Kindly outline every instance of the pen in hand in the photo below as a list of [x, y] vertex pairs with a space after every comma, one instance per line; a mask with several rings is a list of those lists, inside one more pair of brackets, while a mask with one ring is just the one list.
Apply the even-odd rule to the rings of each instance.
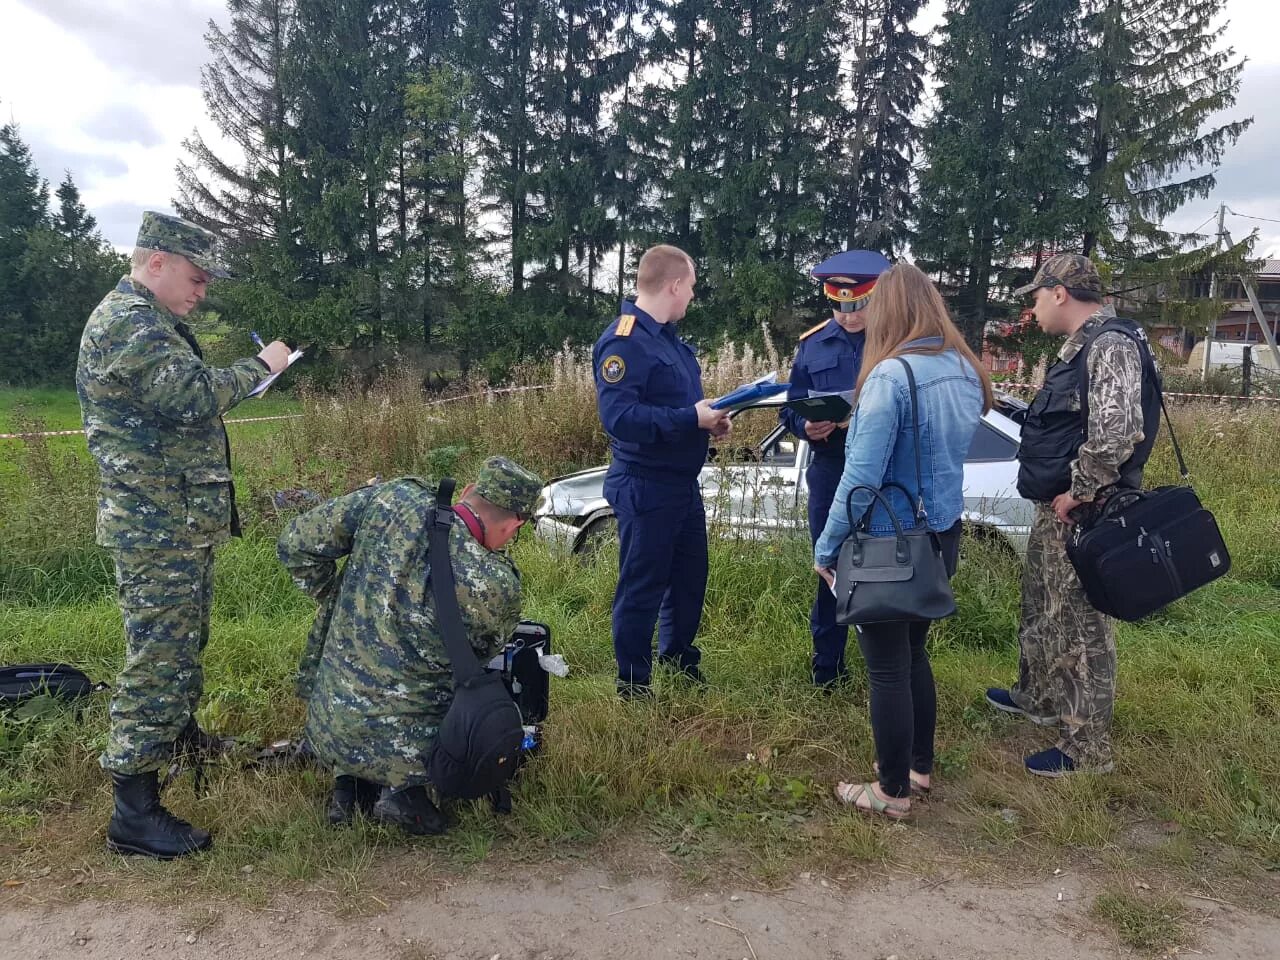
[[264, 350], [266, 346], [256, 331], [251, 331], [250, 336], [254, 343], [260, 350]]

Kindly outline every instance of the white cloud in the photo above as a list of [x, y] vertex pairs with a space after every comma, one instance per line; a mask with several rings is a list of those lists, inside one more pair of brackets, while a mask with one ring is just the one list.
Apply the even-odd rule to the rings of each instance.
[[[175, 165], [183, 155], [181, 143], [197, 125], [213, 145], [222, 142], [206, 115], [199, 88], [201, 65], [208, 59], [203, 39], [210, 18], [225, 24], [229, 18], [222, 0], [167, 0], [164, 4], [121, 0], [0, 0], [0, 115], [17, 120], [43, 175], [55, 184], [69, 168], [108, 238], [120, 247], [131, 247], [140, 211], [149, 208], [170, 209], [176, 190]], [[1186, 206], [1169, 224], [1188, 230], [1207, 217], [1221, 201], [1245, 213], [1280, 220], [1280, 190], [1272, 186], [1275, 154], [1280, 153], [1280, 118], [1271, 107], [1272, 93], [1280, 83], [1280, 5], [1273, 0], [1231, 0], [1226, 41], [1248, 58], [1240, 105], [1227, 116], [1254, 116], [1254, 125], [1225, 159], [1213, 198]], [[1259, 252], [1280, 251], [1280, 224], [1258, 223], [1264, 230]], [[931, 26], [940, 21], [944, 0], [929, 0], [917, 26]], [[1243, 235], [1254, 221], [1233, 220], [1232, 233]]]

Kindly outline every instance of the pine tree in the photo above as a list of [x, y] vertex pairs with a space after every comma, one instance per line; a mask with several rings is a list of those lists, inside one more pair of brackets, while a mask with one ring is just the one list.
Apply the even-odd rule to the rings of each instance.
[[56, 194], [59, 204], [48, 225], [43, 225], [30, 232], [24, 259], [26, 282], [35, 293], [35, 322], [30, 326], [23, 353], [30, 379], [68, 383], [73, 379], [81, 332], [90, 312], [127, 269], [126, 261], [98, 233], [96, 220], [85, 208], [70, 172], [66, 172]]
[[288, 144], [294, 103], [283, 76], [285, 56], [294, 16], [294, 0], [227, 0], [230, 22], [226, 30], [211, 20], [204, 38], [213, 59], [202, 68], [202, 93], [209, 115], [223, 136], [233, 142], [241, 156], [231, 159], [220, 156], [196, 129], [183, 145], [191, 159], [177, 164], [179, 195], [176, 206], [182, 215], [221, 234], [237, 252], [262, 243], [278, 244], [285, 250], [293, 243], [290, 188], [295, 161]]
[[849, 248], [877, 249], [889, 255], [897, 253], [907, 239], [915, 208], [912, 173], [920, 133], [915, 116], [923, 93], [925, 39], [910, 28], [922, 5], [922, 0], [861, 0], [853, 5], [849, 28], [854, 54], [847, 94], [850, 107], [836, 126], [832, 149], [842, 173], [836, 211], [842, 222], [833, 225]]
[[479, 107], [484, 187], [488, 200], [483, 209], [498, 214], [505, 223], [505, 234], [493, 238], [507, 245], [511, 278], [511, 296], [518, 301], [526, 288], [526, 264], [529, 258], [528, 227], [540, 204], [534, 186], [539, 172], [534, 158], [539, 137], [534, 118], [538, 103], [538, 65], [534, 58], [538, 28], [547, 0], [493, 0], [472, 6], [465, 17], [463, 32], [463, 66], [475, 82]]
[[404, 133], [403, 98], [406, 82], [406, 51], [400, 46], [396, 5], [369, 0], [296, 0], [295, 27], [287, 52], [283, 78], [295, 96], [296, 122], [291, 126], [288, 145], [298, 159], [298, 221], [306, 245], [316, 253], [306, 268], [308, 279], [322, 287], [348, 289], [355, 302], [355, 316], [345, 332], [347, 339], [379, 340], [398, 334], [406, 315], [385, 312], [384, 269], [389, 259], [381, 234], [395, 200], [393, 165]]
[[1212, 170], [1252, 121], [1247, 119], [1204, 126], [1210, 116], [1234, 106], [1244, 62], [1222, 45], [1224, 0], [1088, 0], [1092, 93], [1088, 111], [1092, 124], [1085, 146], [1088, 170], [1082, 250], [1122, 260], [1153, 255], [1169, 255], [1182, 240], [1161, 227], [1162, 221], [1190, 199], [1208, 196], [1216, 182]]
[[101, 240], [96, 236], [97, 228], [97, 221], [86, 209], [82, 203], [78, 187], [75, 185], [70, 171], [66, 171], [63, 180], [56, 191], [59, 207], [54, 217], [54, 228], [69, 242], [74, 244], [92, 240]]
[[15, 124], [0, 125], [0, 381], [25, 381], [30, 368], [29, 337], [37, 322], [37, 303], [41, 293], [30, 281], [27, 255], [33, 236], [49, 224], [47, 184], [39, 175], [29, 149]]
[[[589, 313], [594, 309], [594, 289], [601, 253], [615, 241], [614, 222], [601, 198], [606, 166], [605, 105], [624, 82], [633, 64], [614, 47], [613, 36], [622, 9], [619, 0], [560, 0], [543, 8], [535, 35], [536, 58], [542, 64], [538, 86], [539, 144], [533, 155], [540, 172], [537, 183], [543, 202], [527, 233], [531, 255], [548, 265], [547, 280], [555, 292], [554, 305], [568, 316], [584, 319], [578, 303]], [[585, 266], [585, 277], [575, 276], [574, 263]], [[585, 298], [573, 296], [582, 289]]]
[[924, 134], [925, 166], [920, 175], [918, 222], [913, 246], [923, 264], [941, 275], [967, 340], [978, 348], [991, 312], [989, 300], [999, 270], [1046, 247], [1045, 230], [1074, 211], [1069, 191], [1080, 172], [1072, 123], [1081, 110], [1079, 92], [1055, 51], [1072, 50], [1080, 45], [1072, 26], [1079, 23], [1077, 0], [1041, 0], [1031, 5], [1012, 0], [951, 0], [937, 51], [938, 107]]
[[0, 318], [10, 317], [15, 324], [30, 312], [30, 297], [23, 287], [18, 267], [27, 245], [28, 233], [48, 221], [48, 187], [36, 169], [29, 149], [15, 124], [0, 125]]

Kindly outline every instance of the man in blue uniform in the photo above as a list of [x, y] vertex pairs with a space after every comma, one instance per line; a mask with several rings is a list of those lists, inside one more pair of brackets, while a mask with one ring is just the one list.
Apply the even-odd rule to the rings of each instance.
[[[891, 265], [882, 254], [865, 250], [851, 250], [834, 255], [815, 267], [810, 275], [822, 281], [827, 298], [832, 301], [833, 316], [802, 334], [790, 375], [788, 399], [807, 398], [811, 391], [821, 393], [852, 391], [860, 371], [865, 340], [863, 308], [867, 305], [878, 276]], [[847, 420], [843, 423], [808, 421], [795, 411], [783, 407], [779, 416], [794, 435], [809, 442], [813, 453], [806, 475], [811, 542], [822, 533], [843, 470]], [[835, 597], [820, 578], [809, 618], [813, 642], [812, 675], [814, 684], [829, 690], [846, 676], [845, 655], [848, 629], [836, 623]]]
[[693, 298], [696, 273], [692, 258], [677, 248], [661, 244], [646, 251], [638, 264], [636, 300], [623, 303], [621, 315], [606, 328], [592, 350], [599, 414], [610, 441], [612, 456], [603, 491], [617, 518], [620, 547], [619, 579], [612, 610], [612, 632], [618, 666], [617, 689], [623, 700], [650, 695], [653, 630], [657, 621], [659, 660], [698, 682], [703, 680], [694, 639], [700, 622], [707, 576], [707, 531], [698, 478], [706, 459], [709, 436], [724, 437], [730, 430], [729, 418], [703, 398], [701, 370], [692, 350], [674, 330]]

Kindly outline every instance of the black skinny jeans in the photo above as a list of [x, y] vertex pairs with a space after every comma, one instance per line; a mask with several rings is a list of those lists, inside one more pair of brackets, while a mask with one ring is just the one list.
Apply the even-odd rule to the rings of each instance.
[[[885, 795], [896, 798], [910, 797], [909, 770], [930, 775], [933, 766], [936, 717], [936, 689], [926, 646], [931, 621], [898, 621], [857, 626], [858, 643], [867, 665], [870, 690], [871, 723], [879, 766], [879, 783]], [[953, 576], [958, 562], [961, 524], [957, 523], [939, 536], [948, 574]]]

